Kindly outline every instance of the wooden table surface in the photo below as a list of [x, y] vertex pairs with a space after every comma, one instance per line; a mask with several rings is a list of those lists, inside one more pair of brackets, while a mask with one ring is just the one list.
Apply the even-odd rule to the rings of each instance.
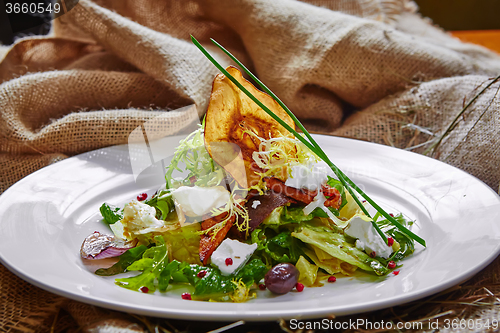
[[500, 54], [500, 30], [466, 30], [464, 31], [449, 31], [453, 36], [458, 38], [465, 42], [481, 45], [490, 49]]

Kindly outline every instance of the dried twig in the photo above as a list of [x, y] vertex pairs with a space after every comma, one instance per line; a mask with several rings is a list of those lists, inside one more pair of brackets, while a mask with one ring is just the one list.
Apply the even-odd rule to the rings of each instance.
[[488, 84], [477, 94], [471, 99], [455, 117], [444, 132], [435, 143], [431, 145], [428, 149], [425, 150], [423, 154], [426, 155], [432, 151], [432, 154], [434, 154], [441, 143], [457, 125], [461, 117], [464, 113], [489, 87], [495, 83], [500, 79], [500, 75], [495, 78]]

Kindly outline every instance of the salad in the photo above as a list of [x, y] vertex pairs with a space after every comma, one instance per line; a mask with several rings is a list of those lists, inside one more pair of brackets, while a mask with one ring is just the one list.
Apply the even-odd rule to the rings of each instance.
[[[400, 214], [388, 214], [380, 210], [372, 217], [367, 208], [372, 205], [352, 190], [352, 182], [346, 183], [347, 177], [329, 164], [322, 154], [303, 143], [306, 133], [297, 135], [290, 132], [297, 122], [272, 97], [258, 90], [234, 67], [228, 67], [223, 74], [217, 75], [214, 81], [208, 109], [200, 127], [180, 142], [166, 171], [165, 184], [154, 193], [142, 193], [120, 208], [104, 202], [100, 209], [103, 220], [110, 228], [110, 234], [95, 232], [84, 240], [80, 251], [83, 258], [89, 260], [117, 257], [117, 262], [109, 268], [100, 268], [94, 273], [103, 276], [117, 275], [115, 282], [118, 286], [143, 293], [168, 292], [177, 284], [190, 285], [190, 292], [182, 294], [182, 299], [243, 302], [255, 297], [258, 289], [278, 294], [301, 291], [306, 287], [317, 287], [334, 282], [338, 276], [348, 276], [358, 271], [378, 276], [399, 272], [398, 262], [414, 252], [416, 236], [406, 228], [412, 224]], [[253, 102], [240, 85], [262, 103], [267, 110]], [[136, 272], [133, 276], [119, 277], [125, 272]], [[280, 119], [270, 116], [269, 110]]]

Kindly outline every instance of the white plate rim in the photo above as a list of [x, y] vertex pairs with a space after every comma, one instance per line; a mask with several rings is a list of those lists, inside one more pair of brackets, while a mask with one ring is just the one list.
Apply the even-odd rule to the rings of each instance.
[[[206, 320], [233, 320], [237, 318], [247, 320], [259, 320], [257, 321], [297, 318], [318, 318], [332, 313], [332, 308], [293, 309], [270, 311], [264, 313], [254, 310], [247, 309], [243, 312], [233, 311], [226, 311], [222, 314], [218, 309], [210, 310], [205, 310], [194, 309], [188, 313], [185, 309], [159, 309], [155, 306], [122, 304], [117, 303], [111, 300], [106, 300], [99, 297], [87, 296], [62, 290], [56, 286], [41, 282], [34, 276], [19, 269], [15, 263], [10, 261], [4, 250], [0, 255], [0, 262], [15, 274], [30, 283], [41, 288], [56, 294], [87, 303], [112, 309], [146, 315], [183, 319]], [[346, 306], [341, 310], [333, 311], [336, 315], [344, 315], [376, 310], [401, 304], [416, 300], [446, 289], [467, 280], [490, 264], [500, 253], [500, 242], [493, 251], [479, 261], [476, 266], [459, 275], [433, 287], [413, 293], [409, 293], [392, 301], [385, 300], [383, 304], [378, 301], [367, 302], [362, 305]], [[327, 140], [337, 140], [352, 145], [376, 147], [377, 150], [394, 150], [401, 154], [411, 154], [418, 159], [426, 159], [431, 164], [436, 163], [444, 166], [481, 185], [486, 193], [499, 197], [493, 190], [479, 180], [459, 169], [422, 155], [400, 150], [387, 146], [351, 139], [318, 135], [313, 135], [317, 138], [330, 138]], [[27, 176], [5, 191], [0, 198], [0, 204], [2, 197], [10, 195], [16, 188], [35, 179], [43, 171], [53, 166], [49, 165]], [[89, 153], [85, 153], [61, 161], [55, 164], [61, 167], [72, 159], [81, 157]], [[113, 147], [99, 149], [106, 150]]]

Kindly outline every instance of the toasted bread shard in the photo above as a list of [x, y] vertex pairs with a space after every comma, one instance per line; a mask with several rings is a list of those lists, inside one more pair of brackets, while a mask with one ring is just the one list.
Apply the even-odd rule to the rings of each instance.
[[[267, 140], [273, 137], [279, 137], [289, 134], [287, 130], [271, 117], [223, 74], [218, 74], [213, 82], [212, 91], [205, 119], [205, 145], [211, 157], [229, 173], [238, 183], [242, 188], [248, 188], [258, 183], [261, 179], [256, 172], [262, 171], [255, 164], [252, 157], [252, 153], [258, 150], [260, 142], [259, 137]], [[259, 90], [243, 77], [239, 70], [230, 66], [226, 70], [250, 92], [286, 123], [295, 129], [294, 122], [275, 100], [270, 96]], [[257, 137], [248, 132], [254, 133]]]

